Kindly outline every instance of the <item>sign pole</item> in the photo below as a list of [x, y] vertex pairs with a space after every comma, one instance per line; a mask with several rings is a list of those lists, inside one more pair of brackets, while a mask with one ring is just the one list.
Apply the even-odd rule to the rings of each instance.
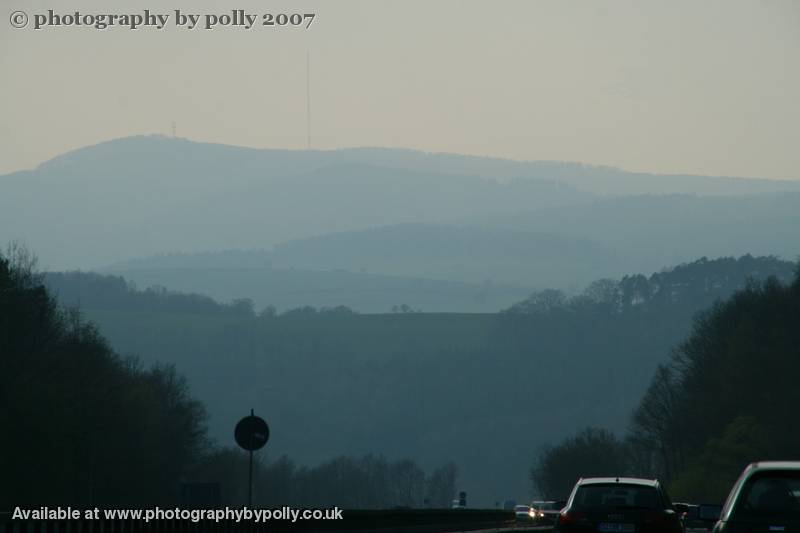
[[254, 409], [251, 408], [250, 415], [243, 418], [237, 423], [234, 432], [234, 437], [238, 445], [249, 452], [248, 477], [247, 504], [248, 508], [252, 508], [253, 476], [253, 452], [264, 447], [268, 440], [270, 432], [267, 423], [261, 418], [254, 415]]
[[[248, 508], [252, 508], [252, 481], [253, 459], [253, 446], [254, 444], [252, 431], [250, 435], [249, 466], [248, 489]], [[254, 415], [254, 411], [251, 407], [251, 412], [250, 416], [253, 417]]]

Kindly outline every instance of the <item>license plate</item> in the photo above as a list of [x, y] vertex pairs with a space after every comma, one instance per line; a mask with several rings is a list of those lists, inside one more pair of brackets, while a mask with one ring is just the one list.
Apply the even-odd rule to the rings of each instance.
[[634, 524], [626, 523], [600, 523], [597, 528], [600, 533], [634, 533], [635, 529]]

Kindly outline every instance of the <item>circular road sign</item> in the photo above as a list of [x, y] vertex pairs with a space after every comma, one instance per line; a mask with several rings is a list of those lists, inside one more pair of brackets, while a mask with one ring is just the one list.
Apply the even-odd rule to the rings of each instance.
[[241, 419], [236, 425], [234, 435], [237, 444], [244, 449], [250, 451], [254, 451], [263, 447], [267, 442], [269, 438], [269, 429], [267, 423], [261, 418], [252, 414]]

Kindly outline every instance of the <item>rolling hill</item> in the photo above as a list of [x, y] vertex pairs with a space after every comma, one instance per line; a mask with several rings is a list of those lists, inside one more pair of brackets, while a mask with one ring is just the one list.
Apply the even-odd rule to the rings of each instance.
[[[607, 197], [646, 193], [651, 194], [746, 195], [800, 191], [800, 182], [693, 176], [664, 176], [625, 172], [618, 169], [552, 162], [519, 162], [445, 154], [428, 154], [406, 150], [358, 149], [327, 151], [301, 151], [254, 149], [151, 136], [119, 139], [72, 151], [39, 165], [36, 169], [0, 176], [0, 240], [21, 239], [40, 254], [44, 266], [55, 269], [90, 268], [165, 252], [197, 252], [237, 249], [265, 249], [284, 242], [335, 233], [362, 231], [374, 227], [416, 223], [470, 226], [487, 217], [492, 219], [520, 212], [560, 212], [562, 218], [570, 218], [573, 209]], [[523, 228], [538, 233], [563, 234], [558, 224]], [[583, 218], [586, 232], [603, 222]]]

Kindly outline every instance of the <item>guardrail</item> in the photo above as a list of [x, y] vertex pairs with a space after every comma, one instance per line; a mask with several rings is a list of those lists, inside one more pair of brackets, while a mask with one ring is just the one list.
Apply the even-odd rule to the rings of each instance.
[[462, 531], [510, 527], [515, 525], [514, 511], [465, 509], [450, 510], [412, 509], [397, 510], [343, 510], [342, 520], [308, 520], [292, 523], [280, 520], [273, 520], [261, 523], [225, 521], [155, 520], [150, 521], [114, 520], [12, 520], [9, 513], [0, 514], [0, 533], [235, 533], [314, 532], [365, 533], [371, 531], [386, 533], [428, 533]]

